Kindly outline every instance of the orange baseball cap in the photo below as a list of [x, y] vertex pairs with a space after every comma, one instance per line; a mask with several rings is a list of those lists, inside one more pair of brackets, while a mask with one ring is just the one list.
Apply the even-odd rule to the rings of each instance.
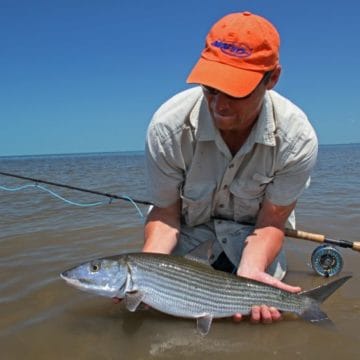
[[244, 97], [251, 93], [259, 83], [266, 72], [274, 69], [279, 62], [279, 57], [280, 37], [276, 29], [269, 21], [262, 17], [248, 12], [240, 12], [227, 15], [214, 24], [207, 36], [205, 48], [202, 52], [199, 60], [192, 70], [187, 80], [188, 83], [194, 83], [209, 86], [235, 97]]

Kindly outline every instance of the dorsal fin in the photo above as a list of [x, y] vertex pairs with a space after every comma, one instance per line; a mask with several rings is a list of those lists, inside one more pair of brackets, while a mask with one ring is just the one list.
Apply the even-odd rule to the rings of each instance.
[[203, 264], [210, 265], [210, 261], [211, 251], [213, 243], [213, 241], [209, 240], [207, 240], [194, 248], [188, 253], [183, 257], [187, 258], [187, 259], [199, 262]]

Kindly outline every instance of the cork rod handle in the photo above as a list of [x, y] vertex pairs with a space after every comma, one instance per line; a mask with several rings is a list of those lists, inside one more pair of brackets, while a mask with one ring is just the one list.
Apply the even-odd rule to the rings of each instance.
[[321, 242], [321, 243], [325, 241], [325, 236], [321, 234], [312, 233], [298, 230], [294, 229], [290, 229], [286, 228], [285, 230], [285, 234], [286, 236], [296, 238], [308, 240], [312, 241]]
[[350, 248], [356, 251], [360, 252], [360, 241], [356, 242], [347, 240], [331, 239], [325, 237], [325, 235], [298, 230], [294, 229], [290, 229], [286, 228], [285, 231], [285, 235], [289, 237], [296, 238], [313, 241], [321, 243], [326, 243], [346, 248]]

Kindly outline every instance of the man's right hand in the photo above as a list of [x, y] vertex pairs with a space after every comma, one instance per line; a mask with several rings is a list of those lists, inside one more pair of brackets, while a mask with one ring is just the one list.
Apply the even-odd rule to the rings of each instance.
[[162, 208], [154, 206], [151, 210], [147, 218], [144, 231], [144, 245], [142, 251], [145, 252], [161, 253], [170, 254], [176, 245], [180, 231], [180, 223], [181, 203], [179, 199], [177, 202], [165, 208]]

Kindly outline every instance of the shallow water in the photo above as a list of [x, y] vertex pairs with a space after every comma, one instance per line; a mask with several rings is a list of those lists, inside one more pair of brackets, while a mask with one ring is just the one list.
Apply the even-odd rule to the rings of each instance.
[[[120, 201], [89, 208], [71, 206], [34, 187], [17, 192], [0, 191], [0, 349], [1, 359], [149, 359], [153, 358], [166, 359], [198, 358], [204, 356], [209, 359], [232, 359], [236, 357], [248, 359], [314, 359], [325, 358], [358, 359], [360, 354], [357, 343], [360, 339], [359, 329], [360, 313], [359, 253], [347, 249], [341, 250], [345, 263], [342, 274], [352, 274], [353, 278], [326, 301], [323, 307], [335, 324], [336, 330], [313, 325], [286, 315], [282, 322], [270, 326], [252, 325], [247, 321], [235, 325], [230, 319], [215, 320], [208, 336], [204, 337], [197, 334], [194, 321], [174, 318], [152, 310], [141, 310], [131, 314], [121, 305], [114, 305], [110, 300], [81, 292], [66, 285], [59, 277], [60, 271], [91, 258], [140, 249], [142, 243], [143, 221], [131, 204]], [[360, 241], [358, 231], [360, 220], [360, 145], [321, 147], [319, 160], [313, 176], [312, 184], [299, 202], [297, 210], [298, 228], [325, 234], [329, 237]], [[0, 158], [0, 170], [96, 190], [146, 199], [143, 176], [143, 157], [141, 153], [121, 153], [117, 154], [101, 154], [5, 158]], [[309, 265], [311, 253], [317, 244], [302, 240], [288, 239], [286, 245], [290, 270], [286, 280], [307, 289], [322, 284], [327, 280], [314, 274]], [[57, 188], [50, 188], [61, 195], [78, 202], [108, 201], [96, 196]], [[0, 184], [12, 187], [29, 183], [0, 176]]]

